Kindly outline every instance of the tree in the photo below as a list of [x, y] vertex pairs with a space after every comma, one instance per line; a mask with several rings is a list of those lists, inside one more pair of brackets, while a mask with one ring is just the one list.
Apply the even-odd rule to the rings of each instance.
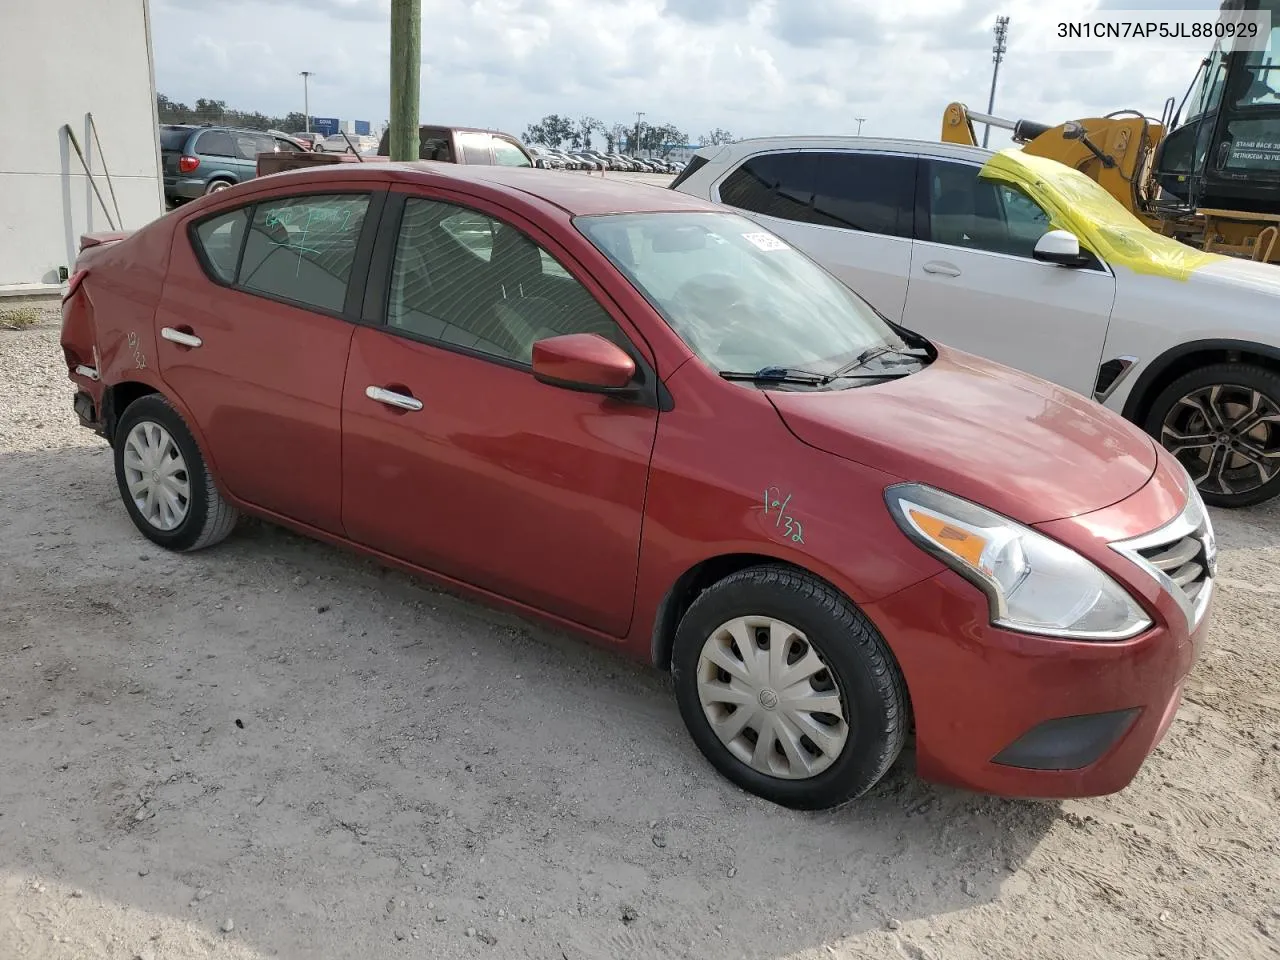
[[657, 153], [663, 157], [667, 156], [673, 148], [687, 144], [689, 136], [671, 123], [656, 125], [646, 125], [641, 128], [639, 148], [650, 154]]
[[716, 146], [724, 144], [733, 143], [736, 138], [728, 131], [722, 128], [717, 127], [709, 133], [704, 134], [699, 137], [698, 142], [700, 146]]
[[291, 112], [283, 118], [268, 116], [258, 111], [250, 112], [228, 108], [225, 101], [207, 98], [197, 98], [194, 107], [174, 100], [159, 92], [156, 98], [158, 116], [161, 123], [185, 123], [190, 124], [213, 123], [258, 130], [276, 129], [288, 133], [306, 130], [306, 119], [301, 112]]
[[552, 148], [559, 148], [566, 142], [575, 143], [577, 134], [577, 128], [574, 122], [568, 118], [553, 114], [542, 117], [541, 121], [526, 128], [523, 139], [528, 143], [541, 145]]
[[588, 150], [592, 149], [591, 134], [598, 130], [603, 130], [603, 124], [597, 119], [585, 115], [579, 118], [576, 128], [571, 138], [571, 144], [574, 149]]
[[614, 123], [607, 128], [601, 127], [606, 140], [607, 152], [612, 153], [617, 152], [621, 145], [628, 137], [629, 129], [627, 125], [620, 123]]

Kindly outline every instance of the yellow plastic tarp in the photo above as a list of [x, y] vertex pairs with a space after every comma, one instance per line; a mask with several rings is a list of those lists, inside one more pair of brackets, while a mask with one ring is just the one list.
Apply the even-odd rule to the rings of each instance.
[[980, 177], [1009, 183], [1023, 190], [1047, 211], [1054, 226], [1074, 233], [1082, 243], [1112, 266], [1124, 266], [1138, 273], [1153, 274], [1184, 280], [1196, 269], [1226, 259], [1224, 255], [1201, 251], [1151, 230], [1097, 183], [1078, 171], [1051, 159], [1027, 154], [1017, 148], [1010, 148], [993, 155], [984, 166]]

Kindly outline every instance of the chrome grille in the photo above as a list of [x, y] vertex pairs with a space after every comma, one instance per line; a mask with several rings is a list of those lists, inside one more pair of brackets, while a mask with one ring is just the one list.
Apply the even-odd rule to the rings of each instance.
[[1198, 626], [1212, 594], [1214, 577], [1216, 573], [1216, 541], [1209, 517], [1198, 494], [1192, 485], [1189, 492], [1187, 504], [1179, 515], [1159, 529], [1143, 536], [1112, 544], [1113, 548], [1133, 561], [1156, 579], [1181, 607], [1192, 629]]

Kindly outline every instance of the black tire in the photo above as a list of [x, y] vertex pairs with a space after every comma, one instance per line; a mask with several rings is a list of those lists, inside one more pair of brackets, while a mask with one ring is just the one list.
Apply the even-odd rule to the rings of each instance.
[[[788, 808], [814, 810], [831, 808], [857, 798], [874, 786], [892, 766], [903, 748], [910, 722], [906, 686], [896, 661], [875, 627], [852, 603], [818, 578], [788, 566], [766, 565], [737, 572], [704, 591], [685, 614], [677, 630], [672, 657], [672, 671], [680, 711], [695, 744], [720, 773], [745, 790]], [[697, 675], [704, 642], [723, 624], [742, 616], [763, 616], [783, 621], [800, 630], [826, 666], [845, 704], [849, 730], [843, 749], [829, 767], [809, 779], [784, 779], [756, 770], [730, 752], [713, 730], [700, 701]]]
[[[1158, 394], [1143, 425], [1145, 431], [1173, 453], [1177, 446], [1166, 436], [1165, 425], [1168, 418], [1197, 417], [1196, 413], [1185, 406], [1178, 406], [1181, 399], [1196, 391], [1220, 385], [1233, 412], [1239, 410], [1251, 391], [1255, 391], [1280, 410], [1280, 376], [1265, 368], [1246, 363], [1218, 363], [1198, 369], [1179, 377]], [[1246, 507], [1266, 501], [1280, 494], [1280, 473], [1258, 486], [1261, 475], [1256, 467], [1244, 466], [1228, 469], [1226, 487], [1235, 487], [1239, 492], [1228, 492], [1217, 479], [1213, 467], [1217, 460], [1199, 464], [1190, 457], [1205, 455], [1202, 448], [1195, 451], [1184, 450], [1179, 458], [1196, 480], [1202, 498], [1207, 504], [1227, 508]], [[1249, 439], [1269, 452], [1280, 452], [1280, 424], [1262, 424]], [[1198, 422], [1192, 419], [1184, 429], [1195, 430]], [[1242, 464], [1242, 459], [1231, 459], [1229, 463]], [[1258, 432], [1266, 433], [1265, 439], [1259, 439]], [[1213, 451], [1209, 456], [1214, 457], [1220, 455]]]
[[211, 180], [207, 186], [205, 191], [205, 195], [209, 195], [229, 188], [235, 185], [230, 181], [221, 178]]
[[[161, 394], [150, 394], [139, 398], [128, 406], [119, 419], [113, 441], [116, 478], [122, 499], [133, 522], [142, 534], [161, 547], [180, 552], [190, 552], [211, 546], [225, 539], [234, 529], [239, 517], [238, 511], [224, 500], [208, 471], [204, 458], [190, 431], [178, 411]], [[171, 530], [161, 529], [145, 517], [129, 492], [125, 464], [127, 439], [136, 426], [148, 422], [160, 425], [171, 436], [185, 463], [185, 473], [190, 492], [184, 518]]]

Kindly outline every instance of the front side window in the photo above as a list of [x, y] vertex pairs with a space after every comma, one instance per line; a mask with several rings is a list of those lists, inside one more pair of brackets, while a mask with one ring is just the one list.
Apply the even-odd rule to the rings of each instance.
[[494, 136], [492, 142], [494, 158], [497, 165], [505, 166], [526, 167], [532, 166], [527, 156], [517, 145], [501, 137]]
[[554, 257], [514, 227], [479, 212], [440, 202], [411, 198], [406, 203], [394, 260], [387, 318], [389, 328], [516, 363], [530, 364], [534, 341], [569, 333], [596, 333], [622, 345], [626, 338], [600, 304]]
[[930, 238], [933, 242], [977, 250], [1030, 258], [1039, 239], [1052, 228], [1049, 216], [1036, 202], [1012, 186], [980, 178], [980, 168], [966, 164], [933, 160], [929, 169]]
[[724, 212], [631, 214], [577, 217], [575, 226], [610, 259], [665, 318], [672, 328], [697, 355], [717, 371], [754, 371], [769, 367], [800, 368], [817, 373], [831, 373], [872, 347], [903, 348], [902, 340], [874, 309], [806, 256], [744, 217]]
[[255, 208], [236, 283], [244, 289], [335, 313], [342, 312], [369, 201], [368, 195], [327, 195], [283, 198], [258, 204]]
[[196, 141], [195, 152], [208, 156], [231, 157], [236, 156], [236, 145], [229, 132], [213, 130], [202, 133]]

